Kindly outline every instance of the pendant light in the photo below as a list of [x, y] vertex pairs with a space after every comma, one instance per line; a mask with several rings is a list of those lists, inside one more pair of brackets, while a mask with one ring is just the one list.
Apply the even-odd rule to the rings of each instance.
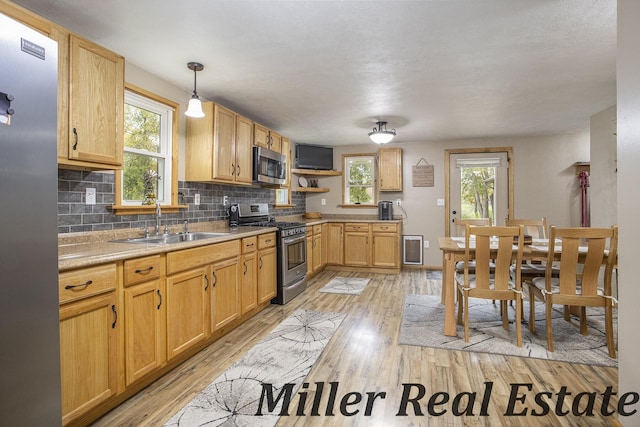
[[377, 127], [378, 128], [374, 127], [372, 132], [369, 132], [368, 135], [373, 142], [379, 144], [384, 144], [390, 142], [396, 134], [395, 129], [389, 130], [386, 129], [387, 122], [383, 121], [377, 121]]
[[189, 62], [187, 65], [189, 69], [194, 71], [194, 88], [192, 97], [189, 101], [187, 110], [184, 115], [195, 118], [200, 118], [205, 116], [203, 111], [201, 102], [197, 94], [196, 87], [196, 77], [198, 71], [203, 71], [204, 67], [201, 63], [195, 62]]

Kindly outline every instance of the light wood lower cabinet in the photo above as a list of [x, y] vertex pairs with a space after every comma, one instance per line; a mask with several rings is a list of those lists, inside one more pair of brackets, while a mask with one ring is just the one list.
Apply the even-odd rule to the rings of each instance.
[[276, 237], [274, 233], [259, 235], [258, 240], [258, 305], [269, 301], [275, 297], [277, 292], [277, 264], [276, 259], [277, 255], [276, 250]]
[[113, 396], [117, 394], [118, 362], [118, 339], [121, 328], [120, 312], [115, 291], [118, 283], [116, 263], [63, 272], [59, 276], [60, 322], [60, 352], [62, 407], [62, 423], [67, 424]]
[[240, 312], [243, 315], [258, 306], [258, 239], [256, 235], [251, 237], [243, 238], [241, 242], [241, 251], [242, 255], [240, 258]]
[[209, 276], [207, 267], [203, 266], [168, 276], [166, 280], [167, 292], [167, 357], [169, 361], [206, 338], [208, 329], [207, 321], [208, 299], [208, 290], [211, 285], [211, 280]]
[[210, 307], [210, 332], [214, 332], [224, 326], [236, 319], [240, 317], [240, 282], [238, 272], [239, 259], [236, 257], [216, 263], [211, 268]]
[[163, 343], [164, 321], [163, 310], [163, 292], [161, 292], [161, 282], [159, 278], [124, 289], [125, 343], [125, 385], [129, 385], [161, 366], [166, 358]]
[[125, 361], [125, 385], [128, 386], [158, 368], [166, 361], [165, 326], [165, 319], [166, 295], [164, 283], [162, 259], [160, 255], [145, 257], [124, 261], [124, 288], [123, 292], [124, 310], [124, 327], [125, 339], [124, 343]]
[[317, 274], [323, 267], [323, 244], [322, 225], [315, 225], [312, 227], [308, 227], [307, 244], [307, 275], [310, 276]]
[[63, 425], [83, 423], [91, 416], [97, 416], [120, 403], [131, 390], [137, 391], [168, 369], [186, 359], [196, 346], [202, 347], [256, 312], [261, 304], [265, 306], [276, 294], [276, 235], [272, 232], [256, 236], [85, 268], [61, 272], [59, 278], [61, 363]]
[[372, 237], [373, 241], [372, 254], [372, 266], [377, 267], [400, 268], [400, 238], [397, 224], [372, 224]]
[[344, 241], [343, 235], [344, 225], [341, 223], [328, 223], [327, 226], [327, 265], [343, 265], [344, 263], [343, 253]]
[[370, 265], [371, 256], [370, 243], [370, 229], [369, 224], [360, 223], [356, 224], [345, 223], [344, 240], [344, 265], [365, 267]]
[[372, 223], [328, 223], [327, 228], [328, 238], [327, 261], [328, 265], [342, 265], [350, 267], [376, 267], [382, 269], [391, 269], [398, 270], [400, 266], [400, 227], [399, 223], [374, 222]]

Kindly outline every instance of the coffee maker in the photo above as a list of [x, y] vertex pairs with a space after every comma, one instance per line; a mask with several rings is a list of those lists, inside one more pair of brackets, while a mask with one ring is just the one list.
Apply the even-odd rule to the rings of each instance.
[[239, 223], [239, 208], [238, 204], [233, 204], [229, 207], [228, 211], [229, 217], [229, 226], [233, 228], [238, 227]]
[[380, 201], [378, 204], [378, 219], [381, 220], [392, 220], [393, 218], [393, 202], [389, 201]]

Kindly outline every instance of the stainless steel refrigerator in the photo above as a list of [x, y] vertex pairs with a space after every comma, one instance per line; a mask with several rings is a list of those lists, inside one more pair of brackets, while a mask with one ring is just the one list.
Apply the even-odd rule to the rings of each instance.
[[10, 426], [53, 426], [61, 424], [60, 355], [58, 300], [57, 211], [57, 48], [56, 42], [0, 13], [0, 371], [0, 424]]

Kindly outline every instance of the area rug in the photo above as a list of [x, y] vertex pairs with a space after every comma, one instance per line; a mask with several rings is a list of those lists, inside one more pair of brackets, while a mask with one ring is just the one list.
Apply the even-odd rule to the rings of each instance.
[[428, 280], [442, 280], [442, 270], [435, 270], [427, 269], [426, 272], [426, 276]]
[[[440, 296], [422, 295], [406, 295], [398, 344], [402, 344], [456, 350], [498, 354], [604, 366], [617, 367], [617, 360], [609, 358], [605, 339], [603, 310], [587, 308], [587, 315], [589, 336], [584, 336], [579, 333], [579, 319], [573, 319], [569, 322], [564, 321], [562, 309], [554, 310], [553, 319], [554, 352], [547, 351], [545, 315], [545, 306], [541, 302], [536, 304], [536, 334], [529, 332], [526, 322], [522, 324], [523, 347], [517, 347], [516, 342], [514, 319], [515, 308], [510, 307], [509, 315], [511, 320], [510, 329], [505, 332], [499, 312], [499, 303], [493, 304], [490, 300], [470, 299], [469, 308], [470, 324], [469, 343], [464, 342], [464, 328], [458, 325], [458, 337], [444, 336], [444, 306], [440, 302]], [[529, 302], [525, 300], [523, 317], [528, 320]], [[614, 331], [617, 329], [614, 318]]]
[[265, 403], [262, 408], [262, 415], [257, 416], [264, 384], [271, 384], [274, 402], [285, 384], [295, 383], [292, 394], [297, 390], [335, 332], [344, 318], [344, 314], [311, 311], [299, 309], [292, 314], [194, 398], [168, 421], [164, 426], [217, 426], [221, 425], [270, 427], [277, 423], [283, 399], [279, 399], [277, 407], [269, 412]]
[[320, 292], [327, 293], [333, 293], [355, 295], [359, 295], [363, 290], [370, 280], [369, 278], [341, 277], [335, 277], [326, 285], [320, 289]]

